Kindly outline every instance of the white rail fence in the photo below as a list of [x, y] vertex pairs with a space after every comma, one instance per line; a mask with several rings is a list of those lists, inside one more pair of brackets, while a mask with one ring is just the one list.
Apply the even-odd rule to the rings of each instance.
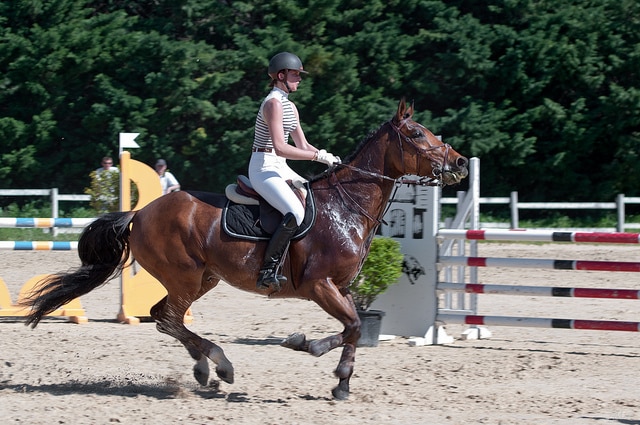
[[[601, 209], [616, 210], [617, 218], [616, 228], [607, 231], [615, 230], [617, 232], [623, 232], [627, 229], [640, 229], [640, 223], [625, 223], [626, 204], [640, 204], [640, 197], [627, 197], [623, 194], [617, 194], [615, 202], [518, 202], [518, 192], [512, 191], [509, 197], [480, 197], [479, 200], [480, 205], [499, 204], [504, 204], [509, 206], [511, 213], [509, 228], [514, 229], [520, 228], [519, 221], [519, 211], [525, 209], [532, 209], [542, 210], [553, 209], [564, 210], [571, 209], [576, 210]], [[457, 205], [459, 201], [458, 198], [441, 198], [441, 204], [452, 204]], [[498, 223], [483, 223], [482, 227], [506, 227], [506, 225], [502, 226]]]
[[[49, 189], [0, 189], [0, 197], [4, 196], [9, 197], [21, 197], [26, 196], [30, 197], [39, 196], [46, 196], [50, 198], [51, 202], [51, 218], [55, 219], [59, 217], [59, 203], [63, 201], [74, 201], [89, 202], [91, 198], [90, 195], [80, 194], [60, 194], [58, 188], [53, 188]], [[54, 236], [58, 233], [56, 227], [52, 227], [51, 231]]]
[[0, 196], [10, 196], [14, 197], [23, 196], [46, 196], [51, 198], [52, 218], [57, 218], [59, 211], [59, 202], [64, 201], [75, 201], [90, 202], [90, 195], [78, 194], [60, 194], [58, 188], [52, 188], [50, 189], [0, 189]]
[[[575, 210], [600, 209], [616, 210], [617, 220], [615, 231], [623, 232], [627, 229], [640, 229], [640, 223], [625, 223], [626, 205], [631, 204], [640, 204], [640, 197], [627, 197], [623, 194], [618, 194], [614, 202], [518, 202], [518, 192], [512, 191], [509, 197], [481, 197], [479, 201], [480, 205], [495, 205], [499, 204], [508, 205], [511, 211], [509, 228], [514, 229], [520, 228], [519, 223], [519, 211], [526, 209], [534, 210], [553, 209], [564, 210], [571, 209]], [[51, 198], [52, 218], [58, 218], [59, 210], [59, 203], [63, 201], [79, 201], [86, 202], [90, 201], [90, 196], [82, 194], [59, 194], [58, 188], [50, 189], [0, 189], [0, 196], [46, 196]], [[445, 197], [441, 199], [441, 204], [457, 204], [459, 200], [453, 197]], [[506, 223], [502, 226], [498, 223], [484, 223], [490, 227], [507, 227]]]

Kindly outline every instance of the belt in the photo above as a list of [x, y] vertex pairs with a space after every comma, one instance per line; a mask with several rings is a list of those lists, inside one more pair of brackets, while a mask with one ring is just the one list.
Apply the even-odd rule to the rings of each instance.
[[251, 152], [271, 153], [275, 150], [272, 148], [261, 148], [253, 147]]

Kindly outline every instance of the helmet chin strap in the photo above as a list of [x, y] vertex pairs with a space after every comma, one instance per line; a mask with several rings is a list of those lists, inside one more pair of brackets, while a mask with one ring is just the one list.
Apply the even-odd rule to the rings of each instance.
[[288, 69], [285, 69], [284, 75], [284, 79], [283, 82], [286, 88], [288, 93], [290, 94], [291, 92], [291, 90], [288, 84], [287, 77], [288, 73]]

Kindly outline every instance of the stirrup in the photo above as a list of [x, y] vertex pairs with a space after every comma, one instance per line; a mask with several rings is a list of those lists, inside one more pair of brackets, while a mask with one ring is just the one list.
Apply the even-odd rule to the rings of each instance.
[[277, 272], [272, 269], [268, 269], [264, 270], [261, 270], [257, 281], [256, 286], [258, 290], [270, 289], [274, 289], [276, 292], [281, 290], [283, 284], [287, 282], [287, 278], [285, 276], [277, 274]]

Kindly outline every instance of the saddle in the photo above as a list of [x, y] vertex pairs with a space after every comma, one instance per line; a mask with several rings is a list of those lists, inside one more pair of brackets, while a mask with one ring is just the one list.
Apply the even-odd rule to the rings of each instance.
[[[226, 234], [233, 237], [252, 240], [269, 240], [271, 236], [283, 219], [283, 215], [262, 198], [253, 188], [247, 176], [239, 175], [235, 184], [228, 185], [225, 190], [227, 201], [222, 213], [222, 226]], [[316, 212], [315, 203], [312, 191], [307, 182], [294, 181], [288, 180], [287, 182], [305, 208], [305, 218], [292, 239], [300, 239], [306, 234], [315, 222]]]

